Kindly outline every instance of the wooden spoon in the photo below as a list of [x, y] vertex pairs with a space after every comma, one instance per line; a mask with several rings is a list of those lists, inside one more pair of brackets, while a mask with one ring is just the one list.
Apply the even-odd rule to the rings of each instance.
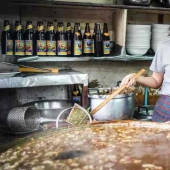
[[[114, 92], [108, 97], [100, 104], [94, 109], [92, 110], [90, 114], [93, 115], [103, 107], [112, 99], [123, 90], [125, 89], [127, 85], [124, 84], [121, 86]], [[136, 74], [131, 78], [134, 79], [135, 79], [141, 75], [147, 70], [143, 69], [141, 70]]]

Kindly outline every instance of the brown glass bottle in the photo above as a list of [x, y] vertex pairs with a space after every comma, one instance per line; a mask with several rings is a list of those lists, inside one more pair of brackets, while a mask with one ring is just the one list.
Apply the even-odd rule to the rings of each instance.
[[26, 30], [24, 35], [25, 43], [25, 55], [30, 55], [28, 56], [33, 55], [35, 55], [35, 50], [34, 46], [35, 48], [34, 43], [35, 42], [34, 39], [35, 38], [34, 35], [33, 26], [31, 21], [27, 21], [26, 26]]
[[83, 55], [86, 56], [90, 56], [92, 52], [92, 49], [91, 44], [92, 46], [91, 37], [90, 28], [89, 23], [86, 23], [85, 30], [83, 38]]
[[73, 90], [72, 93], [72, 97], [73, 103], [76, 103], [80, 105], [81, 107], [82, 103], [82, 97], [78, 84], [74, 84]]
[[48, 24], [46, 36], [47, 44], [47, 55], [51, 55], [55, 56], [56, 54], [56, 37], [54, 27], [53, 22], [51, 22]]
[[108, 56], [106, 55], [110, 55], [110, 35], [109, 35], [107, 23], [104, 23], [103, 36], [103, 55]]
[[48, 22], [47, 25], [46, 34], [46, 38], [47, 40], [47, 35], [49, 32], [49, 27], [51, 26], [51, 22]]
[[92, 50], [92, 55], [95, 54], [94, 41], [95, 36], [96, 24], [94, 26], [94, 31], [92, 37], [92, 46], [91, 44]]
[[82, 52], [82, 37], [80, 33], [79, 32], [79, 25], [76, 23], [75, 22], [73, 37], [73, 56], [81, 56]]
[[47, 50], [46, 43], [46, 38], [44, 28], [43, 22], [40, 22], [38, 30], [38, 33], [36, 41], [36, 54], [42, 56], [46, 55], [46, 48]]
[[4, 23], [4, 28], [2, 32], [1, 38], [1, 42], [2, 54], [9, 55], [13, 55], [13, 43], [11, 30], [9, 21], [7, 20], [5, 20]]
[[78, 27], [78, 32], [80, 33], [81, 39], [82, 37], [81, 28], [80, 23], [77, 23]]
[[20, 21], [16, 21], [15, 24], [15, 29], [14, 34], [13, 38], [14, 36], [14, 42], [13, 40], [14, 44], [14, 55], [21, 56], [25, 55], [25, 50], [24, 37], [21, 23]]
[[57, 36], [56, 40], [57, 38], [57, 55], [60, 56], [67, 56], [67, 44], [66, 33], [65, 32], [63, 23], [61, 22], [58, 28], [58, 32]]
[[69, 23], [67, 23], [66, 37], [67, 41], [67, 56], [71, 56], [72, 54], [72, 41], [73, 35], [71, 29], [71, 24]]
[[56, 38], [56, 40], [59, 32], [58, 31], [61, 26], [61, 22], [58, 22], [57, 25]]
[[102, 46], [103, 48], [102, 40], [102, 36], [101, 32], [100, 25], [99, 23], [96, 23], [96, 28], [94, 40], [95, 52], [95, 56], [99, 57], [102, 56]]

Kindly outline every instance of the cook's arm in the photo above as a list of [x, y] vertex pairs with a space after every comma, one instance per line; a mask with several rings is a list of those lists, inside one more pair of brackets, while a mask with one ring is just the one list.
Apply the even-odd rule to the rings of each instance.
[[122, 80], [122, 84], [127, 84], [128, 87], [134, 85], [137, 81], [140, 84], [148, 87], [157, 89], [158, 88], [162, 85], [163, 79], [164, 74], [163, 73], [159, 73], [153, 72], [152, 76], [148, 77], [140, 76], [136, 79], [137, 80], [131, 79], [135, 73], [130, 74], [123, 78], [125, 79]]

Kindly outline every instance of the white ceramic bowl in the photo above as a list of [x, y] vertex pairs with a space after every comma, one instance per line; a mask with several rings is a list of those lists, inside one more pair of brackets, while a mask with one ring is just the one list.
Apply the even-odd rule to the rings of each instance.
[[145, 52], [147, 52], [149, 48], [147, 47], [127, 47], [126, 50], [128, 54], [133, 55], [143, 55], [147, 53]]

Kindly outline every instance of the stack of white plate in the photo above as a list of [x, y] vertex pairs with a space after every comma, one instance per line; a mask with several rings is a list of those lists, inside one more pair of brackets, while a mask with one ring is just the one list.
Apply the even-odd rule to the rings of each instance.
[[128, 26], [127, 24], [126, 41], [126, 49], [128, 54], [133, 55], [143, 55], [147, 52], [150, 47], [151, 30], [151, 25], [135, 25], [129, 24]]
[[170, 39], [168, 36], [169, 35], [169, 31], [170, 25], [162, 24], [153, 24], [152, 27], [152, 36], [151, 47], [154, 51], [155, 52], [156, 52], [157, 46], [162, 43], [169, 39]]

